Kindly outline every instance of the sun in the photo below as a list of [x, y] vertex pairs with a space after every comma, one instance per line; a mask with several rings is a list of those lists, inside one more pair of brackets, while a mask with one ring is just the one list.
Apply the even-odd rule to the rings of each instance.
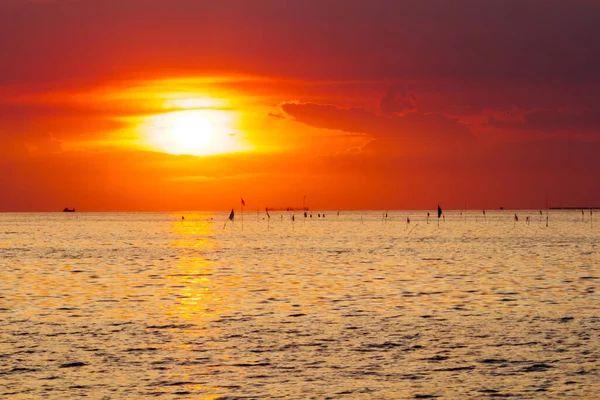
[[154, 116], [151, 120], [149, 130], [151, 144], [165, 152], [172, 154], [182, 154], [199, 155], [210, 153], [210, 147], [213, 135], [213, 127], [207, 117], [201, 112], [193, 110], [175, 112]]
[[233, 125], [233, 117], [230, 112], [221, 110], [205, 110], [187, 110], [170, 112], [146, 117], [140, 126], [146, 145], [151, 148], [166, 153], [180, 155], [184, 154], [199, 156], [244, 151], [246, 146], [238, 140], [239, 132]]
[[196, 112], [184, 112], [177, 115], [171, 115], [169, 130], [170, 134], [168, 138], [169, 142], [169, 152], [181, 154], [198, 154], [206, 151], [211, 141], [212, 135], [212, 127], [209, 121], [203, 116]]

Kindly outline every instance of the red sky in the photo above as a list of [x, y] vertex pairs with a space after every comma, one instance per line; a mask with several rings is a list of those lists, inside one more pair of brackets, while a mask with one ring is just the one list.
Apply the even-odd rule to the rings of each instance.
[[[241, 193], [250, 208], [301, 206], [303, 195], [312, 209], [433, 209], [439, 201], [447, 208], [544, 208], [547, 192], [551, 206], [599, 206], [600, 198], [600, 0], [445, 0], [299, 0], [295, 1], [247, 0], [2, 0], [0, 6], [0, 211], [55, 211], [67, 206], [83, 211], [225, 209], [238, 204]], [[195, 151], [186, 148], [206, 123], [212, 135], [209, 143], [200, 143]], [[177, 131], [185, 138], [173, 147], [164, 143], [176, 136]]]

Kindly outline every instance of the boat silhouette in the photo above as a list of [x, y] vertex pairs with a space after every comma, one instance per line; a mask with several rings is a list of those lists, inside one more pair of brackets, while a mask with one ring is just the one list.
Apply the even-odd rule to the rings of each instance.
[[67, 208], [65, 208], [64, 207], [63, 212], [75, 212], [75, 208], [71, 209]]

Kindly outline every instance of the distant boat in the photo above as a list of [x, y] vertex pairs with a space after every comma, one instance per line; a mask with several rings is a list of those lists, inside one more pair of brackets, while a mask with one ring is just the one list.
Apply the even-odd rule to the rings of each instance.
[[67, 208], [65, 208], [64, 207], [63, 212], [75, 212], [75, 208], [71, 209]]

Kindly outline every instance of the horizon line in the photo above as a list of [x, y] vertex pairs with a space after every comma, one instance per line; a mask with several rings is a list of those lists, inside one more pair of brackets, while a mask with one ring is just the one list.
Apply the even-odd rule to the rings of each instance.
[[[405, 212], [412, 211], [416, 212], [421, 211], [433, 211], [437, 212], [437, 208], [425, 209], [340, 209], [322, 209], [308, 210], [298, 209], [281, 209], [273, 208], [273, 209], [266, 207], [272, 212], [297, 212], [301, 213], [305, 212]], [[232, 211], [229, 209], [209, 209], [203, 210], [199, 209], [195, 210], [122, 210], [85, 210], [79, 211], [75, 210], [75, 213], [171, 213], [194, 212], [212, 212], [217, 213], [224, 212], [226, 213]], [[470, 209], [448, 208], [442, 210], [445, 212], [466, 212], [473, 211], [477, 212], [488, 211], [535, 211], [546, 210], [545, 208], [482, 208]], [[567, 206], [565, 207], [549, 207], [547, 210], [561, 211], [596, 210], [600, 210], [600, 206], [593, 206], [577, 207]], [[0, 212], [1, 214], [8, 213], [63, 213], [63, 210], [49, 211], [24, 211], [6, 210]], [[250, 214], [255, 212], [255, 210], [246, 208], [246, 212]], [[258, 212], [265, 212], [263, 208]]]

